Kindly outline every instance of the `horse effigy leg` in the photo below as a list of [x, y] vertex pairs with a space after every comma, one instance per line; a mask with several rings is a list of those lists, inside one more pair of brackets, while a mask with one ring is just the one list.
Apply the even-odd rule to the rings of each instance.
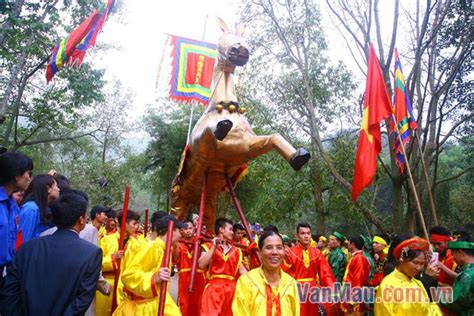
[[250, 152], [253, 158], [261, 155], [269, 151], [274, 148], [284, 159], [288, 161], [294, 170], [299, 170], [303, 165], [307, 163], [310, 158], [310, 154], [303, 148], [296, 149], [287, 141], [279, 134], [278, 133], [268, 136], [254, 136], [250, 143]]

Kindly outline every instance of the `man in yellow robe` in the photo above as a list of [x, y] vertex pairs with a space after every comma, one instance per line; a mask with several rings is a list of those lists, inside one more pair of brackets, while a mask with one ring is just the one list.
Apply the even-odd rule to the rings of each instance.
[[[162, 263], [166, 246], [166, 237], [168, 221], [173, 220], [175, 223], [171, 245], [176, 246], [180, 236], [179, 229], [186, 226], [171, 215], [167, 215], [158, 219], [156, 223], [152, 223], [152, 230], [157, 232], [158, 238], [141, 246], [128, 250], [124, 257], [126, 262], [121, 275], [121, 281], [123, 285], [124, 298], [113, 314], [117, 316], [140, 315], [157, 315], [159, 303], [159, 296], [162, 282], [170, 280], [170, 267], [162, 267]], [[169, 293], [167, 291], [165, 304], [164, 315], [177, 316], [181, 315], [180, 310]]]
[[[111, 315], [113, 292], [115, 289], [115, 273], [120, 268], [120, 273], [122, 273], [125, 262], [124, 254], [132, 249], [137, 248], [147, 240], [142, 236], [137, 234], [140, 216], [132, 210], [128, 210], [126, 222], [125, 245], [123, 250], [119, 250], [119, 242], [120, 236], [119, 232], [106, 235], [99, 241], [99, 247], [103, 250], [102, 273], [106, 280], [111, 286], [112, 291], [109, 295], [105, 295], [96, 290], [96, 316], [109, 316]], [[123, 297], [122, 285], [119, 278], [117, 293], [117, 305], [122, 301]], [[117, 216], [121, 216], [121, 212], [119, 212]]]

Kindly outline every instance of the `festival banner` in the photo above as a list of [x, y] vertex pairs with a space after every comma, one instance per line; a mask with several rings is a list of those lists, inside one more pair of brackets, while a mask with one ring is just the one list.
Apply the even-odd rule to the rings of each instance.
[[108, 0], [108, 3], [103, 3], [100, 8], [95, 11], [75, 30], [66, 38], [56, 45], [52, 52], [51, 58], [46, 67], [46, 78], [48, 83], [50, 82], [56, 73], [66, 65], [70, 66], [76, 63], [78, 67], [80, 66], [88, 48], [95, 46], [96, 39], [108, 15], [114, 4], [114, 0]]
[[398, 165], [400, 174], [403, 174], [405, 163], [405, 157], [403, 153], [402, 146], [409, 142], [411, 137], [411, 130], [415, 130], [417, 127], [417, 123], [414, 117], [408, 92], [407, 90], [397, 49], [395, 49], [395, 60], [394, 83], [393, 112], [398, 128], [402, 142], [402, 144], [400, 143], [396, 129], [395, 130], [393, 119], [391, 122], [391, 131], [394, 136], [393, 148], [395, 155], [397, 165]]
[[209, 43], [170, 35], [173, 48], [172, 53], [172, 73], [170, 87], [170, 98], [179, 102], [183, 102], [187, 103], [194, 101], [205, 106], [209, 103], [211, 96], [211, 86], [213, 77], [215, 61], [217, 56], [216, 45]]
[[359, 194], [365, 187], [369, 186], [376, 172], [377, 162], [377, 157], [381, 150], [381, 141], [380, 122], [390, 116], [392, 112], [391, 104], [381, 67], [372, 44], [370, 46], [364, 103], [363, 115], [357, 150], [352, 189], [352, 199], [357, 200]]

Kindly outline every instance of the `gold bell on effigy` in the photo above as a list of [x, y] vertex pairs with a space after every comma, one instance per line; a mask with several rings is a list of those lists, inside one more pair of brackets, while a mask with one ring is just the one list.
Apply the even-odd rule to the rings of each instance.
[[224, 109], [223, 105], [219, 104], [217, 106], [216, 104], [216, 109], [220, 112]]
[[228, 108], [229, 112], [231, 112], [231, 113], [235, 111], [236, 110], [236, 106], [234, 105], [230, 105]]
[[244, 107], [240, 107], [239, 110], [240, 113], [243, 114], [246, 112], [246, 108]]

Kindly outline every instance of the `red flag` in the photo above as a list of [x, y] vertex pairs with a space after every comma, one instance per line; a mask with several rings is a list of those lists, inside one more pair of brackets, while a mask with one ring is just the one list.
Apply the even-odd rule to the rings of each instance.
[[380, 122], [392, 114], [391, 104], [384, 79], [381, 67], [372, 44], [371, 43], [369, 53], [368, 66], [364, 104], [363, 116], [356, 157], [352, 191], [352, 199], [357, 200], [359, 193], [371, 183], [372, 179], [376, 172], [377, 161], [377, 157], [381, 150], [381, 143]]

